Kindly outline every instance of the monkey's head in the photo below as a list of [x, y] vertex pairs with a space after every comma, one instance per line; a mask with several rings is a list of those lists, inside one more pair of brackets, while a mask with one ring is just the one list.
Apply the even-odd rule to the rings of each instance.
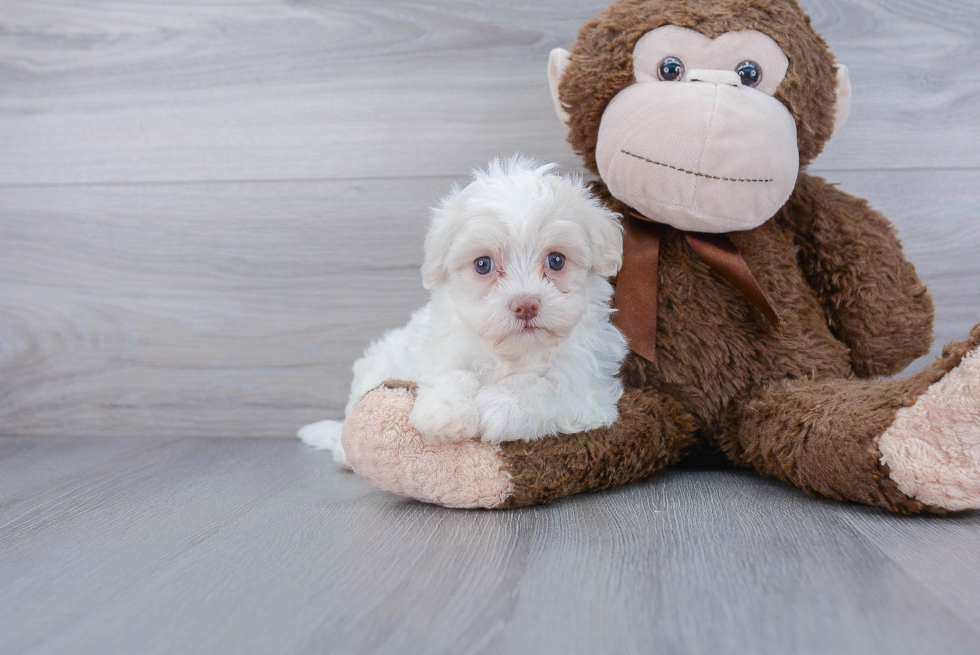
[[620, 0], [582, 28], [572, 51], [553, 50], [549, 62], [549, 79], [558, 114], [569, 128], [569, 141], [591, 170], [600, 176], [613, 196], [652, 219], [683, 229], [716, 233], [751, 229], [769, 220], [791, 196], [801, 167], [811, 162], [846, 119], [850, 105], [850, 87], [846, 67], [840, 67], [795, 0]]

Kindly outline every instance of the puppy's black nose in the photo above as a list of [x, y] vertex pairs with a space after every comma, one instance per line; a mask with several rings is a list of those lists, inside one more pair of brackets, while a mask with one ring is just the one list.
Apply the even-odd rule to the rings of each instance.
[[510, 307], [518, 319], [525, 321], [529, 321], [537, 316], [539, 309], [539, 299], [525, 296], [511, 300]]

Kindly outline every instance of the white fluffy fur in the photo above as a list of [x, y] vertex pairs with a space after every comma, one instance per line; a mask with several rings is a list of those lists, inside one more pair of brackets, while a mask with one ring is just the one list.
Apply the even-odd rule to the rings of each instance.
[[[617, 417], [617, 402], [624, 390], [617, 374], [627, 350], [625, 339], [611, 323], [611, 286], [605, 277], [617, 273], [622, 261], [622, 231], [616, 215], [599, 205], [581, 181], [556, 174], [554, 165], [540, 166], [519, 156], [504, 162], [495, 161], [463, 189], [455, 188], [434, 212], [426, 242], [422, 281], [432, 294], [428, 304], [415, 312], [406, 326], [391, 331], [370, 346], [353, 367], [354, 376], [347, 412], [366, 394], [389, 378], [418, 382], [418, 395], [409, 421], [428, 441], [443, 442], [479, 437], [490, 444], [510, 440], [528, 440], [611, 425]], [[339, 463], [346, 464], [340, 444], [341, 422], [321, 421], [299, 430], [304, 443], [333, 450]], [[525, 322], [512, 309], [523, 299], [538, 304], [537, 316]], [[555, 272], [546, 265], [548, 254], [558, 252], [567, 258], [564, 268]], [[473, 264], [480, 257], [493, 258], [494, 272], [480, 276]]]

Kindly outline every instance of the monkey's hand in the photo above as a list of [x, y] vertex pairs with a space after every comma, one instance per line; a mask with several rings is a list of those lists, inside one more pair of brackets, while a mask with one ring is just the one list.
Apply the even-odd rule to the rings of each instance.
[[428, 442], [412, 425], [410, 418], [416, 401], [416, 388], [399, 382], [369, 392], [348, 414], [342, 443], [353, 470], [379, 489], [431, 503], [460, 508], [506, 508], [544, 503], [571, 494], [604, 489], [648, 478], [679, 460], [684, 450], [693, 442], [694, 420], [674, 401], [651, 390], [628, 390], [619, 403], [620, 418], [612, 427], [530, 441], [511, 441], [496, 445], [477, 440], [437, 443]]
[[800, 252], [800, 260], [810, 285], [817, 293], [826, 312], [829, 326], [836, 336], [851, 348], [852, 366], [858, 375], [865, 378], [898, 373], [916, 358], [928, 353], [932, 340], [933, 302], [912, 264], [906, 260], [892, 224], [863, 200], [848, 195], [822, 179], [802, 174], [793, 197], [776, 219], [792, 227]]

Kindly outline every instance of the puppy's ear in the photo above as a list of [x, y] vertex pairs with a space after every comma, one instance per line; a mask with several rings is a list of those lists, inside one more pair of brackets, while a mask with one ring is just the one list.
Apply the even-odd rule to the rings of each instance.
[[448, 270], [446, 264], [446, 259], [459, 227], [459, 222], [454, 217], [458, 215], [457, 200], [461, 191], [455, 185], [449, 195], [433, 210], [429, 228], [424, 243], [424, 258], [421, 270], [424, 289], [431, 289], [435, 286], [448, 282]]
[[448, 277], [445, 265], [445, 254], [451, 240], [446, 219], [441, 221], [437, 216], [432, 220], [424, 242], [424, 259], [421, 268], [422, 279], [424, 288], [428, 290], [447, 281]]
[[607, 277], [617, 274], [622, 265], [623, 237], [623, 229], [619, 214], [601, 207], [595, 207], [595, 215], [588, 225], [589, 236], [592, 243], [592, 269], [601, 276]]

